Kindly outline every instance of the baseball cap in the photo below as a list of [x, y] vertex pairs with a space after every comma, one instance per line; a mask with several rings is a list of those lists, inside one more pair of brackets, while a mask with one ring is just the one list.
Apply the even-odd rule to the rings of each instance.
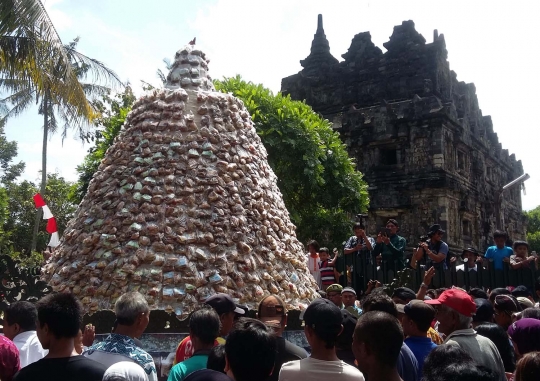
[[467, 293], [462, 290], [455, 288], [444, 291], [436, 300], [427, 300], [423, 302], [429, 305], [440, 305], [442, 304], [453, 309], [463, 315], [469, 317], [473, 317], [476, 312], [476, 305], [473, 299]]
[[327, 294], [331, 292], [337, 292], [341, 293], [343, 289], [343, 287], [339, 284], [333, 284], [327, 287], [326, 292]]
[[303, 315], [303, 319], [306, 326], [310, 326], [317, 332], [321, 332], [341, 329], [342, 319], [342, 315], [341, 311], [334, 303], [327, 299], [316, 299], [308, 306]]
[[404, 314], [405, 313], [405, 309], [404, 311], [405, 304], [400, 304], [396, 303], [396, 308], [398, 313], [400, 313]]
[[540, 320], [532, 318], [523, 318], [513, 323], [508, 329], [508, 334], [517, 347], [517, 349], [521, 355], [535, 351], [540, 351]]
[[205, 304], [209, 305], [220, 315], [225, 313], [234, 312], [242, 315], [245, 314], [245, 311], [237, 306], [234, 302], [232, 298], [227, 294], [221, 293], [212, 296], [205, 300]]
[[518, 302], [517, 299], [510, 295], [501, 294], [496, 296], [494, 302], [494, 308], [500, 311], [514, 312], [518, 312], [521, 311], [521, 307], [520, 307]]
[[346, 287], [342, 289], [341, 294], [345, 293], [343, 292], [348, 292], [352, 293], [356, 296], [357, 295], [355, 290], [351, 287]]
[[281, 324], [284, 315], [286, 315], [287, 311], [282, 300], [278, 296], [270, 295], [262, 299], [259, 305], [258, 312], [258, 319], [266, 325], [270, 327], [279, 328]]
[[494, 314], [494, 310], [492, 304], [487, 299], [481, 298], [475, 298], [474, 301], [476, 305], [476, 313], [473, 317], [473, 322], [491, 322]]
[[531, 296], [531, 292], [527, 289], [527, 287], [523, 285], [519, 285], [513, 289], [511, 293], [512, 295], [513, 296], [517, 298], [520, 297], [527, 297]]
[[396, 297], [402, 300], [407, 301], [411, 300], [416, 299], [416, 294], [412, 289], [405, 287], [397, 287], [392, 294], [392, 298]]
[[522, 308], [523, 309], [535, 307], [532, 301], [526, 297], [520, 296], [521, 297], [517, 297], [517, 300], [520, 305]]

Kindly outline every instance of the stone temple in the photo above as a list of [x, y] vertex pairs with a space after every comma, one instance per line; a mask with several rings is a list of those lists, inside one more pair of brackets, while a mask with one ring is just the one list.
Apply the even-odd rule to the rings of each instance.
[[87, 312], [112, 308], [116, 299], [126, 291], [138, 291], [145, 295], [152, 309], [172, 312], [183, 319], [209, 297], [218, 292], [230, 294], [237, 302], [254, 310], [264, 295], [279, 294], [290, 308], [302, 308], [315, 298], [317, 286], [306, 265], [303, 246], [297, 239], [274, 174], [266, 159], [267, 153], [242, 102], [230, 94], [216, 92], [209, 76], [206, 55], [190, 44], [177, 52], [164, 89], [153, 91], [136, 101], [121, 132], [107, 152], [89, 186], [88, 192], [66, 229], [60, 245], [42, 272], [44, 278], [57, 292], [71, 292], [80, 298]]
[[[503, 186], [523, 174], [522, 163], [501, 146], [490, 117], [481, 114], [474, 84], [458, 82], [456, 73], [450, 69], [444, 37], [435, 30], [431, 44], [415, 30], [414, 21], [406, 21], [395, 27], [389, 41], [384, 44], [386, 52], [374, 45], [368, 31], [355, 35], [341, 62], [331, 55], [328, 41], [324, 32], [320, 14], [309, 57], [301, 61], [302, 71], [282, 79], [282, 92], [297, 100], [304, 100], [317, 112], [332, 122], [368, 183], [371, 202], [369, 212], [368, 229], [372, 233], [389, 218], [397, 218], [401, 224], [401, 233], [413, 247], [431, 224], [440, 223], [447, 233], [444, 238], [455, 251], [471, 245], [482, 250], [489, 244], [497, 222], [497, 194]], [[504, 193], [500, 220], [512, 239], [522, 239], [524, 235], [520, 188], [516, 187]]]

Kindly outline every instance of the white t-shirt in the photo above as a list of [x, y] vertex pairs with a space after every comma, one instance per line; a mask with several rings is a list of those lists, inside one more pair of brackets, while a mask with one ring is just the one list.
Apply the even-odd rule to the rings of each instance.
[[320, 258], [318, 256], [314, 258], [308, 253], [307, 254], [307, 259], [306, 263], [308, 267], [310, 272], [320, 288], [321, 288], [321, 281], [319, 263]]
[[14, 337], [13, 342], [19, 350], [20, 361], [21, 369], [43, 358], [48, 354], [48, 350], [43, 349], [35, 331], [26, 331], [21, 333]]
[[[456, 266], [456, 271], [462, 270], [460, 271], [465, 271], [465, 264], [461, 264], [461, 265]], [[474, 264], [476, 265], [472, 268], [467, 267], [469, 271], [477, 271], [477, 264]]]
[[310, 357], [297, 361], [293, 361], [283, 364], [279, 376], [279, 381], [295, 381], [299, 380], [308, 381], [364, 381], [364, 376], [358, 369], [341, 361], [327, 361], [319, 360]]

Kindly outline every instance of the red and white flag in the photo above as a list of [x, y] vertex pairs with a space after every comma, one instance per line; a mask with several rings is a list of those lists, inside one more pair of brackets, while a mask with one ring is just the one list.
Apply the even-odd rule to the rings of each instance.
[[41, 195], [39, 193], [33, 196], [36, 208], [42, 208], [43, 214], [43, 219], [47, 221], [47, 227], [46, 229], [49, 234], [51, 234], [51, 238], [48, 246], [53, 247], [57, 247], [60, 243], [60, 239], [57, 227], [56, 219], [45, 202]]

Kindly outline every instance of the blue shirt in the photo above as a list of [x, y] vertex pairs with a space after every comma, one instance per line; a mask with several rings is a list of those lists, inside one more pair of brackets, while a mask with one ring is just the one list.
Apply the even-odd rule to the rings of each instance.
[[512, 256], [513, 252], [512, 248], [505, 246], [504, 248], [500, 249], [496, 246], [492, 246], [487, 249], [485, 254], [485, 258], [489, 259], [493, 259], [494, 267], [497, 270], [503, 270], [503, 259]]
[[418, 362], [418, 378], [421, 379], [422, 375], [424, 361], [426, 357], [437, 345], [428, 337], [408, 337], [405, 341], [405, 343], [413, 353], [416, 358]]
[[397, 369], [400, 376], [403, 381], [419, 381], [419, 365], [417, 360], [412, 352], [405, 343], [403, 343], [398, 360], [397, 365]]

